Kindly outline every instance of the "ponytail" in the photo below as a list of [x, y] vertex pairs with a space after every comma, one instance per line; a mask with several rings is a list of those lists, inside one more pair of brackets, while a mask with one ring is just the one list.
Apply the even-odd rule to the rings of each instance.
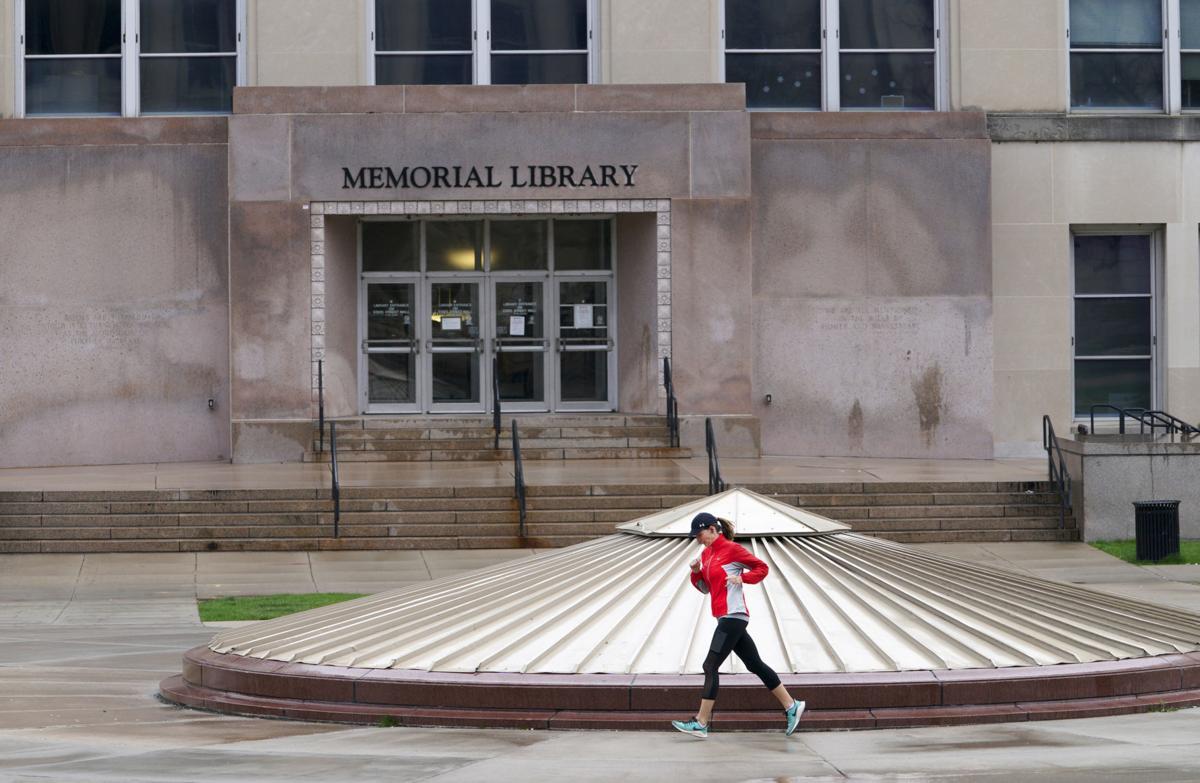
[[734, 538], [734, 525], [730, 520], [723, 518], [717, 516], [717, 521], [721, 528], [722, 533], [728, 540], [732, 541]]

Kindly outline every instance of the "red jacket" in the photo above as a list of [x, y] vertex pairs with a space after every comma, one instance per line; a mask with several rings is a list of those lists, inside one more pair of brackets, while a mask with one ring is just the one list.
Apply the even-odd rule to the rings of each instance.
[[741, 584], [728, 583], [728, 576], [740, 575], [744, 584], [755, 584], [762, 581], [768, 574], [769, 567], [741, 545], [722, 536], [717, 538], [710, 547], [705, 548], [701, 555], [701, 567], [699, 572], [691, 572], [690, 577], [692, 585], [702, 592], [710, 594], [712, 615], [717, 618], [736, 613], [749, 615]]

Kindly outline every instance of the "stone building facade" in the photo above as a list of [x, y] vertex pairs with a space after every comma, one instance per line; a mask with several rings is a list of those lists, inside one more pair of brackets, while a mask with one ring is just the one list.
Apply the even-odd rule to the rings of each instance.
[[[388, 410], [423, 415], [487, 409], [488, 360], [507, 339], [536, 409], [662, 412], [661, 359], [669, 358], [691, 438], [701, 417], [716, 416], [731, 454], [989, 458], [1040, 454], [1043, 413], [1065, 431], [1096, 402], [1163, 408], [1192, 421], [1200, 414], [1200, 121], [1189, 114], [1194, 10], [1187, 0], [1132, 1], [1117, 15], [1100, 0], [797, 1], [780, 25], [749, 0], [579, 0], [558, 44], [529, 37], [558, 19], [513, 30], [513, 18], [537, 22], [542, 4], [517, 0], [459, 0], [455, 19], [409, 25], [430, 31], [433, 55], [404, 35], [406, 18], [384, 0], [228, 0], [224, 18], [181, 37], [185, 17], [157, 17], [131, 0], [109, 0], [86, 35], [65, 23], [74, 0], [0, 0], [0, 328], [6, 337], [0, 385], [0, 465], [231, 459], [297, 460], [312, 423], [317, 361], [331, 416]], [[415, 320], [379, 350], [382, 364], [432, 379], [382, 407], [373, 396], [370, 345], [371, 281], [405, 300], [378, 311]], [[479, 233], [473, 266], [438, 271], [432, 248], [447, 224]], [[374, 236], [415, 243], [412, 269], [371, 278]], [[529, 222], [514, 244], [547, 259], [502, 269], [496, 250], [518, 219]], [[594, 265], [567, 269], [570, 232], [599, 237]], [[535, 291], [545, 332], [535, 328], [499, 287]], [[437, 309], [442, 296], [475, 297], [467, 312], [483, 331], [419, 331], [462, 324], [461, 302]], [[772, 38], [771, 30], [808, 36], [816, 23], [815, 50]], [[469, 85], [384, 84], [390, 80], [444, 80], [450, 70]], [[1128, 76], [1129, 90], [1105, 93], [1106, 75]], [[852, 45], [855, 24], [872, 32], [870, 48]], [[842, 51], [820, 42], [840, 23]], [[1163, 28], [1169, 36], [1155, 45], [1145, 30]], [[438, 362], [461, 369], [438, 380]]]

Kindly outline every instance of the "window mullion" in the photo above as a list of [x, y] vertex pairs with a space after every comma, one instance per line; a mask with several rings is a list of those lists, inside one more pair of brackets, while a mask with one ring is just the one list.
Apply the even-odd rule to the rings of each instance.
[[491, 0], [475, 0], [474, 5], [475, 23], [474, 27], [475, 65], [476, 84], [486, 85], [491, 83]]
[[17, 0], [15, 5], [14, 26], [14, 74], [15, 78], [14, 93], [14, 116], [18, 118], [24, 117], [25, 111], [25, 66], [24, 62], [25, 50], [25, 17], [24, 0]]
[[122, 60], [122, 85], [123, 115], [127, 117], [137, 117], [140, 112], [140, 15], [139, 0], [122, 0], [122, 40], [121, 44]]
[[839, 0], [824, 0], [822, 6], [824, 15], [822, 29], [824, 88], [824, 107], [826, 111], [840, 111], [840, 15]]
[[1165, 0], [1164, 17], [1165, 28], [1164, 33], [1164, 71], [1165, 79], [1164, 90], [1166, 98], [1166, 109], [1169, 114], [1180, 114], [1182, 110], [1182, 88], [1181, 31], [1181, 17], [1180, 0]]
[[718, 12], [719, 15], [717, 28], [718, 42], [718, 54], [717, 81], [721, 83], [726, 83], [726, 60], [727, 54], [726, 31], [726, 0], [720, 0]]
[[366, 38], [365, 49], [365, 82], [369, 85], [377, 84], [376, 63], [376, 0], [366, 0], [365, 7], [365, 34]]

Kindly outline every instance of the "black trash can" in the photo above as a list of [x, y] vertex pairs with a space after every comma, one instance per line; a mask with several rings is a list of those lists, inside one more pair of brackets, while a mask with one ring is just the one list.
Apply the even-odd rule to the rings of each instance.
[[1158, 561], [1170, 555], [1178, 553], [1180, 548], [1179, 515], [1180, 500], [1135, 502], [1136, 558], [1141, 561]]

